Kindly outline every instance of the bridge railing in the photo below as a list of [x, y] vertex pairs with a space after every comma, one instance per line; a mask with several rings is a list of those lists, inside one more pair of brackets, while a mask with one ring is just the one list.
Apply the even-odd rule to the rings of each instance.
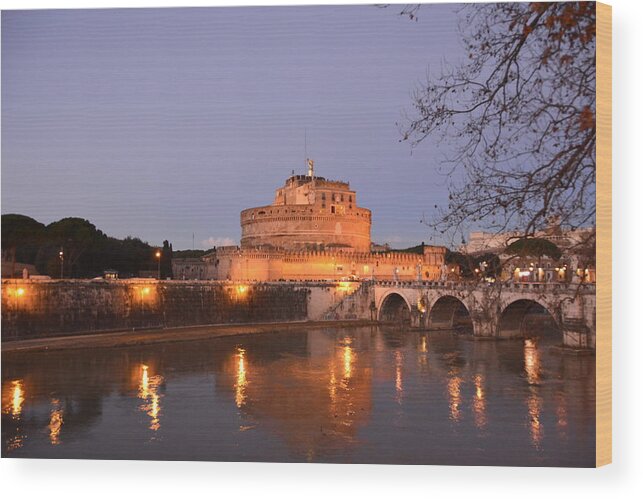
[[596, 289], [596, 285], [592, 283], [529, 282], [480, 283], [468, 282], [444, 281], [397, 281], [389, 280], [383, 281], [374, 281], [374, 285], [382, 287], [443, 289], [448, 290], [474, 290], [496, 286], [517, 291], [522, 291], [535, 292], [533, 291], [548, 292], [554, 291], [563, 292], [575, 292], [579, 291], [584, 292], [595, 293]]

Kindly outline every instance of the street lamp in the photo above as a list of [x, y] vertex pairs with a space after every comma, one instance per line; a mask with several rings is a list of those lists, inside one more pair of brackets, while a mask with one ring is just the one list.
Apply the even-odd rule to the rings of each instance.
[[162, 254], [160, 250], [157, 250], [155, 254], [156, 259], [157, 257], [158, 263], [158, 268], [157, 275], [157, 279], [160, 280], [161, 276], [161, 258]]
[[60, 279], [63, 279], [64, 258], [64, 252], [62, 246], [59, 252], [60, 266]]

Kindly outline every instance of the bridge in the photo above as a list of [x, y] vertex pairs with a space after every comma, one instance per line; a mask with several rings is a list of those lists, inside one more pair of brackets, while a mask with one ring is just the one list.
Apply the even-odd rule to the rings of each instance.
[[512, 338], [530, 336], [533, 331], [544, 330], [549, 324], [561, 337], [561, 345], [578, 349], [595, 350], [596, 341], [596, 290], [594, 284], [572, 283], [469, 283], [422, 281], [340, 281], [254, 282], [123, 280], [56, 280], [42, 281], [14, 279], [2, 281], [2, 339], [107, 331], [255, 322], [275, 322], [367, 319], [399, 324], [425, 330], [462, 329], [479, 338]]
[[378, 282], [364, 282], [350, 295], [333, 309], [334, 318], [342, 317], [349, 318], [369, 317], [382, 322], [408, 323], [412, 328], [431, 330], [451, 330], [461, 328], [480, 338], [510, 338], [525, 337], [535, 324], [543, 325], [548, 322], [562, 337], [562, 345], [572, 348], [594, 350], [596, 343], [596, 290], [594, 284], [571, 283], [495, 283], [417, 282]]

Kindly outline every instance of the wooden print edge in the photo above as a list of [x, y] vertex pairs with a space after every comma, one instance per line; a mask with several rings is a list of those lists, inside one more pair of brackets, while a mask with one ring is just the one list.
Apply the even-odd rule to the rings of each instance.
[[596, 195], [597, 217], [597, 231], [596, 264], [597, 272], [596, 326], [596, 467], [612, 463], [612, 284], [611, 280], [612, 260], [612, 127], [612, 6], [596, 2], [596, 58], [597, 80], [596, 120], [597, 132], [596, 154], [597, 162], [597, 188]]

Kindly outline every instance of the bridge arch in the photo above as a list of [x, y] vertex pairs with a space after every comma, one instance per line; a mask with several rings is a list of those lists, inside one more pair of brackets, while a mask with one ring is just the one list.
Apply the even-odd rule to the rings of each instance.
[[562, 335], [562, 329], [555, 313], [544, 304], [534, 299], [518, 299], [506, 305], [500, 315], [498, 323], [498, 336], [506, 338], [543, 336], [547, 334], [557, 334]]
[[468, 308], [462, 300], [451, 295], [444, 295], [437, 299], [433, 304], [430, 309], [428, 317], [428, 329], [439, 330], [450, 330], [462, 328], [473, 330], [473, 322]]
[[411, 306], [407, 299], [404, 295], [394, 291], [387, 293], [382, 299], [378, 311], [378, 321], [383, 322], [395, 322], [399, 323], [410, 322], [411, 318]]

